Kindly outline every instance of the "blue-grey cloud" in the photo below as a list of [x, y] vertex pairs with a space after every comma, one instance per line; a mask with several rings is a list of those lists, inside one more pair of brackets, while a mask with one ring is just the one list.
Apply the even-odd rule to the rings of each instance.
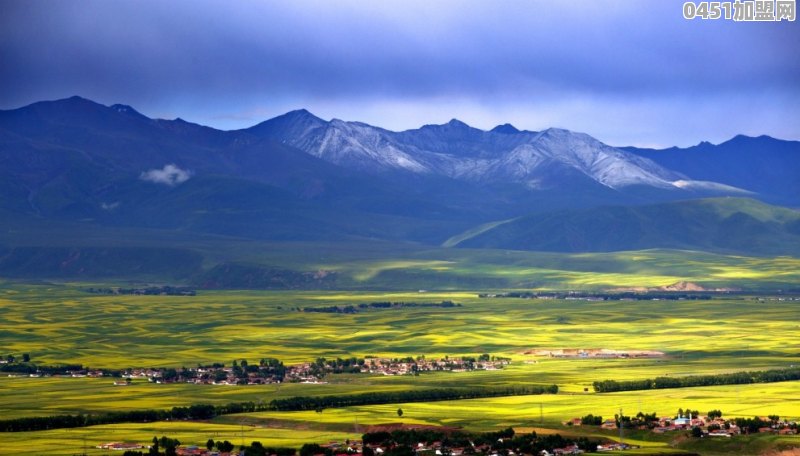
[[176, 116], [223, 128], [243, 127], [293, 108], [305, 107], [320, 115], [365, 121], [397, 130], [458, 117], [484, 128], [511, 120], [523, 128], [538, 129], [554, 125], [588, 132], [612, 143], [688, 144], [703, 139], [720, 140], [739, 132], [800, 138], [800, 26], [796, 23], [736, 23], [729, 21], [685, 21], [681, 14], [681, 1], [604, 1], [582, 2], [530, 1], [483, 2], [467, 1], [412, 2], [388, 1], [199, 2], [121, 1], [58, 2], [7, 0], [1, 4], [0, 57], [0, 107], [9, 108], [39, 100], [79, 94], [106, 103], [124, 102], [151, 116]]

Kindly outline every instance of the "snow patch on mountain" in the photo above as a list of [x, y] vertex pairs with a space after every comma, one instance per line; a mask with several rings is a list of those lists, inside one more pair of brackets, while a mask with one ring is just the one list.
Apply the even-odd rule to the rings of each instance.
[[[394, 132], [358, 122], [348, 122], [337, 119], [326, 122], [303, 110], [290, 112], [252, 128], [253, 132], [264, 134], [300, 149], [310, 154], [341, 166], [368, 172], [400, 171], [421, 174], [432, 174], [481, 183], [518, 183], [533, 188], [562, 185], [578, 175], [615, 190], [637, 185], [668, 189], [688, 189], [689, 185], [675, 182], [693, 182], [685, 176], [667, 169], [646, 158], [609, 146], [586, 134], [555, 128], [539, 132], [521, 131], [508, 124], [499, 126], [490, 131], [481, 130], [454, 119], [443, 125], [427, 125], [415, 130]], [[701, 188], [700, 184], [692, 184], [694, 189]]]
[[334, 119], [330, 123], [320, 139], [318, 147], [309, 152], [316, 156], [337, 164], [360, 169], [373, 169], [377, 166], [392, 169], [400, 169], [417, 173], [431, 172], [429, 168], [408, 153], [402, 150], [402, 145], [398, 144], [380, 130], [365, 124]]

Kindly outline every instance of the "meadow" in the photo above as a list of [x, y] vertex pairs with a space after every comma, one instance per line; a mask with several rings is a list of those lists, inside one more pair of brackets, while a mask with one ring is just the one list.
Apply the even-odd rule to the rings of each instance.
[[[120, 440], [148, 442], [154, 434], [176, 437], [188, 444], [203, 445], [208, 438], [258, 440], [266, 445], [288, 446], [358, 437], [367, 425], [394, 422], [452, 425], [478, 431], [511, 427], [542, 427], [577, 433], [560, 425], [561, 421], [590, 413], [611, 416], [622, 408], [627, 415], [642, 411], [672, 416], [679, 408], [722, 409], [726, 416], [777, 415], [800, 418], [800, 382], [596, 394], [590, 389], [593, 380], [619, 380], [781, 368], [800, 364], [800, 318], [795, 300], [759, 301], [755, 295], [718, 295], [710, 301], [586, 301], [477, 297], [483, 291], [199, 291], [197, 296], [130, 296], [89, 294], [84, 290], [94, 283], [5, 283], [0, 291], [0, 350], [19, 356], [25, 352], [40, 364], [78, 363], [97, 368], [176, 367], [246, 359], [251, 362], [270, 356], [289, 364], [311, 361], [319, 357], [454, 357], [487, 353], [512, 358], [510, 366], [498, 371], [424, 373], [418, 376], [328, 375], [326, 384], [293, 384], [233, 387], [150, 383], [139, 378], [127, 387], [114, 386], [111, 378], [0, 378], [0, 412], [5, 418], [159, 408], [200, 403], [267, 402], [274, 398], [442, 387], [558, 384], [560, 394], [423, 403], [375, 405], [310, 412], [274, 412], [221, 416], [209, 423], [172, 423], [127, 424], [1, 435], [3, 448], [36, 448], [36, 454], [75, 454], [82, 446]], [[599, 348], [664, 351], [666, 357], [647, 359], [560, 359], [524, 354], [534, 348]], [[458, 308], [369, 309], [353, 314], [300, 312], [298, 308], [358, 304], [379, 301], [438, 302], [444, 299], [460, 303]], [[364, 264], [339, 266], [378, 277], [422, 267], [416, 263], [402, 266], [369, 262], [375, 270], [369, 272]], [[659, 261], [661, 269], [645, 281], [657, 284], [687, 277], [671, 273], [668, 257], [648, 258], [640, 251], [642, 264]], [[669, 440], [650, 441], [647, 451], [670, 451]], [[559, 271], [558, 262], [578, 262], [578, 255], [568, 259], [552, 257], [550, 267]], [[594, 269], [600, 260], [593, 255], [583, 259], [587, 270]], [[768, 273], [751, 266], [751, 276]], [[399, 406], [406, 412], [400, 420], [395, 412]], [[757, 445], [773, 446], [760, 436]], [[631, 280], [622, 276], [609, 282]]]

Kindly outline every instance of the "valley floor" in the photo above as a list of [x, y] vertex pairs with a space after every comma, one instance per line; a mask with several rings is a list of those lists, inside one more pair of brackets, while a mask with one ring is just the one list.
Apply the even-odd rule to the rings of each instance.
[[[51, 415], [168, 408], [203, 403], [264, 402], [283, 397], [416, 390], [449, 387], [491, 387], [558, 384], [560, 393], [437, 402], [372, 405], [297, 412], [266, 412], [220, 416], [209, 422], [179, 422], [133, 423], [0, 435], [0, 453], [74, 454], [89, 446], [88, 454], [107, 454], [93, 446], [112, 441], [149, 442], [154, 435], [175, 437], [185, 443], [204, 446], [207, 439], [227, 439], [234, 443], [260, 441], [266, 446], [292, 446], [359, 438], [368, 425], [399, 422], [461, 427], [471, 431], [544, 428], [563, 433], [618, 439], [618, 433], [587, 427], [564, 427], [562, 421], [590, 414], [611, 418], [621, 410], [627, 415], [656, 412], [659, 416], [674, 416], [681, 407], [706, 412], [717, 408], [727, 417], [779, 416], [793, 420], [800, 419], [800, 381], [606, 393], [593, 393], [594, 380], [623, 380], [785, 368], [800, 365], [799, 319], [795, 301], [752, 295], [718, 296], [706, 301], [581, 301], [554, 299], [478, 298], [479, 291], [408, 293], [376, 291], [352, 292], [262, 292], [254, 291], [200, 292], [195, 296], [96, 295], [84, 292], [84, 285], [14, 285], [5, 286], [0, 302], [0, 320], [7, 322], [0, 334], [0, 347], [14, 355], [30, 354], [31, 362], [46, 365], [69, 363], [101, 368], [177, 367], [276, 358], [288, 364], [341, 357], [425, 357], [429, 359], [489, 354], [511, 358], [510, 364], [498, 370], [424, 373], [417, 375], [330, 374], [319, 384], [292, 383], [242, 386], [159, 384], [136, 378], [130, 386], [116, 387], [112, 378], [0, 378], [0, 410], [4, 419]], [[688, 451], [704, 454], [758, 454], [769, 449], [800, 445], [798, 436], [739, 436], [718, 444], [686, 440], [683, 431], [673, 435], [633, 434], [627, 439], [641, 444], [640, 452]], [[661, 351], [665, 356], [641, 358], [564, 358], [544, 356], [534, 350], [597, 349]], [[439, 302], [445, 299], [462, 305], [450, 308], [434, 307], [371, 308], [355, 313], [303, 312], [297, 308], [384, 302]]]

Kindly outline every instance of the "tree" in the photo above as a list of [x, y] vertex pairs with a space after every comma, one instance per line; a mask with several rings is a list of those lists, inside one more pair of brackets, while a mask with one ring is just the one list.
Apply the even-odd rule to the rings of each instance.
[[591, 414], [588, 415], [581, 418], [581, 424], [584, 425], [601, 425], [603, 421], [603, 420], [602, 416], [595, 416]]
[[215, 443], [213, 439], [209, 438], [206, 444], [206, 448], [210, 451], [214, 449]]
[[165, 370], [162, 373], [162, 379], [166, 382], [170, 382], [174, 381], [178, 378], [178, 374], [175, 368], [170, 368]]
[[397, 411], [397, 413], [398, 417], [402, 417], [403, 416], [403, 412], [402, 408], [398, 408]]
[[306, 443], [301, 447], [299, 452], [300, 456], [312, 456], [316, 454], [320, 454], [324, 453], [324, 449], [318, 444], [312, 444]]
[[229, 452], [233, 450], [235, 445], [227, 440], [223, 441], [217, 441], [216, 444], [216, 448], [221, 452]]
[[23, 354], [23, 362], [27, 363], [30, 362], [30, 355], [28, 353], [24, 353], [26, 354]]
[[149, 450], [149, 455], [152, 456], [158, 456], [159, 454], [159, 443], [158, 438], [154, 436], [152, 440], [152, 444]]
[[703, 432], [702, 429], [696, 426], [692, 428], [692, 437], [699, 438], [703, 436]]

